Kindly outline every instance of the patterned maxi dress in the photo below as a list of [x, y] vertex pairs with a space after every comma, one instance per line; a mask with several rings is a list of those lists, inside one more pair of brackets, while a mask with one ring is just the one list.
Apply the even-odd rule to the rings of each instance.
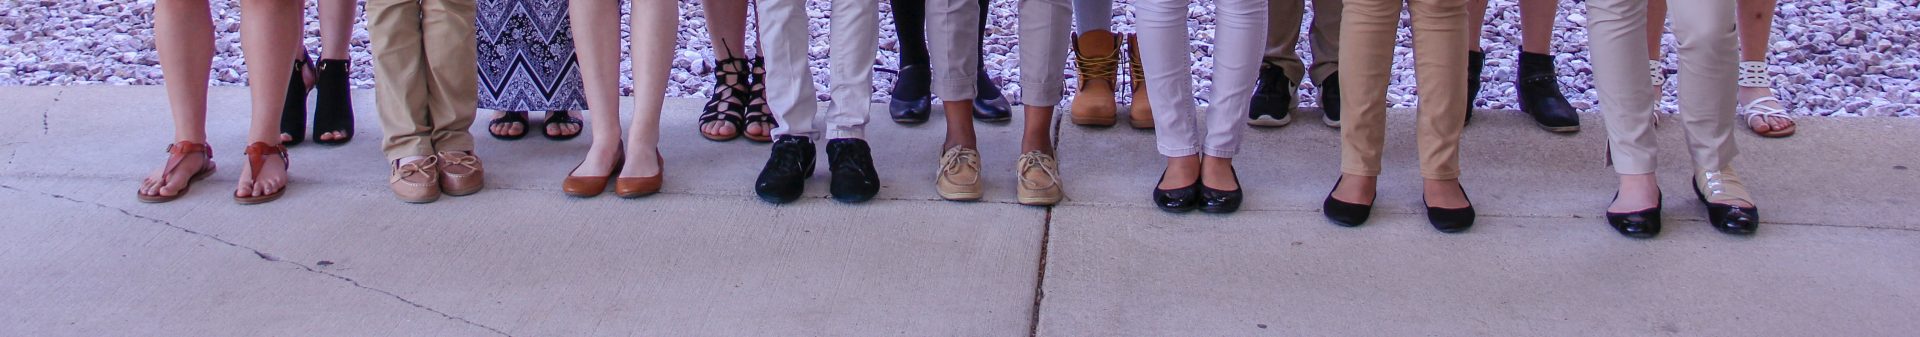
[[479, 0], [477, 24], [478, 52], [478, 68], [480, 80], [479, 108], [502, 111], [528, 111], [585, 110], [586, 106], [569, 24], [567, 0]]

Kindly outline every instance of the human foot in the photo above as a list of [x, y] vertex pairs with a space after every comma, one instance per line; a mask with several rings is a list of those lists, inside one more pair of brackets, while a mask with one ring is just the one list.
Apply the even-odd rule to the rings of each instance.
[[167, 164], [144, 179], [137, 195], [141, 201], [152, 203], [164, 202], [174, 200], [183, 195], [190, 189], [190, 184], [208, 176], [215, 170], [210, 147], [204, 144], [191, 141], [181, 141], [169, 146], [167, 150], [169, 154]]
[[1466, 195], [1463, 187], [1457, 179], [1442, 180], [1424, 179], [1423, 194], [1428, 207], [1432, 207], [1452, 209], [1458, 209], [1472, 207]]
[[256, 204], [276, 200], [283, 191], [289, 179], [288, 172], [288, 161], [284, 146], [272, 145], [262, 142], [255, 142], [245, 150], [248, 165], [244, 166], [234, 194], [236, 201], [243, 204]]

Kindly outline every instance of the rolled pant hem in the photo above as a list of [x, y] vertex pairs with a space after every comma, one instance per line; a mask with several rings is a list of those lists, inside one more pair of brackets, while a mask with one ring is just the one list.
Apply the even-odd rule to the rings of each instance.
[[826, 135], [829, 140], [834, 139], [864, 139], [864, 129], [841, 129], [837, 128], [828, 131]]
[[[436, 154], [436, 150], [429, 146], [421, 146], [419, 147], [392, 149], [385, 151], [386, 156], [386, 160], [391, 161], [397, 160], [408, 157], [417, 156], [430, 156]], [[470, 149], [465, 151], [471, 151]]]
[[1436, 173], [1423, 171], [1421, 176], [1425, 179], [1432, 180], [1451, 180], [1458, 179], [1461, 173], [1457, 171], [1449, 172]]
[[1615, 165], [1613, 170], [1619, 175], [1641, 175], [1652, 174], [1656, 171], [1650, 165], [1647, 167], [1634, 167]]
[[948, 101], [954, 101], [973, 100], [977, 95], [978, 89], [976, 86], [975, 79], [974, 76], [969, 76], [964, 80], [952, 78], [942, 78], [935, 81], [937, 84], [934, 93], [943, 100]]
[[1381, 170], [1374, 170], [1356, 169], [1342, 167], [1341, 173], [1359, 176], [1371, 177], [1375, 177], [1379, 176]]
[[1205, 154], [1212, 157], [1230, 159], [1237, 155], [1237, 149], [1235, 150], [1220, 149], [1208, 147], [1203, 150]]
[[1169, 158], [1184, 157], [1199, 155], [1201, 152], [1201, 148], [1196, 147], [1172, 148], [1163, 147], [1159, 148], [1159, 153], [1164, 156]]

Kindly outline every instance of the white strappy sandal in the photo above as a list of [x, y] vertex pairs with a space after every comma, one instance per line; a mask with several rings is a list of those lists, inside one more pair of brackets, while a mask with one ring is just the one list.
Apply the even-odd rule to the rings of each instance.
[[[1754, 130], [1753, 126], [1757, 123], [1770, 126], [1768, 131], [1754, 131], [1762, 137], [1779, 138], [1793, 135], [1797, 126], [1788, 110], [1781, 108], [1784, 104], [1771, 95], [1747, 102], [1741, 103], [1736, 110], [1747, 129]], [[1739, 86], [1749, 88], [1771, 88], [1772, 82], [1767, 73], [1766, 63], [1762, 61], [1744, 61], [1739, 63], [1740, 71], [1740, 76], [1737, 82]], [[1788, 124], [1785, 128], [1772, 128], [1770, 123], [1765, 122], [1770, 118], [1787, 120]]]

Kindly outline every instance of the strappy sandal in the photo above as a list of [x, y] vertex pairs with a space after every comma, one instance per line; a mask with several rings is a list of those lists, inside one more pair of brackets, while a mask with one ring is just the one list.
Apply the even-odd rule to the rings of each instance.
[[[1753, 126], [1757, 123], [1768, 127], [1767, 131], [1754, 131], [1758, 136], [1773, 138], [1781, 138], [1790, 136], [1795, 133], [1797, 126], [1788, 110], [1778, 107], [1785, 105], [1774, 97], [1770, 95], [1741, 104], [1737, 111], [1748, 130], [1754, 130]], [[1739, 64], [1741, 73], [1737, 82], [1739, 86], [1747, 88], [1771, 88], [1772, 82], [1767, 73], [1767, 67], [1764, 61], [1744, 61]], [[1775, 129], [1768, 119], [1782, 119], [1788, 122], [1788, 127]]]
[[[245, 152], [251, 177], [256, 182], [265, 162], [264, 155], [278, 155], [282, 160], [283, 164], [290, 172], [290, 165], [285, 146], [281, 145], [269, 145], [263, 142], [254, 142], [246, 148]], [[284, 182], [282, 187], [269, 194], [249, 197], [243, 197], [236, 195], [233, 199], [238, 203], [244, 205], [260, 204], [276, 200], [283, 195], [287, 189], [286, 183], [291, 181]]]
[[283, 144], [287, 146], [296, 145], [302, 141], [306, 135], [307, 112], [306, 107], [306, 99], [308, 94], [313, 88], [304, 83], [304, 73], [311, 65], [311, 58], [303, 51], [300, 57], [293, 62], [292, 69], [292, 74], [289, 78], [288, 85], [279, 127], [280, 133], [289, 137]]
[[[744, 133], [745, 117], [747, 105], [745, 102], [752, 99], [747, 76], [751, 66], [750, 61], [742, 58], [728, 58], [717, 61], [715, 67], [715, 79], [712, 95], [698, 118], [701, 135], [708, 140], [717, 141], [729, 141], [739, 137]], [[729, 135], [712, 134], [706, 131], [708, 125], [716, 121], [722, 121], [733, 127], [734, 132]]]
[[761, 133], [757, 134], [750, 132], [751, 128], [742, 128], [737, 131], [750, 141], [764, 143], [772, 141], [772, 130], [778, 127], [778, 121], [768, 112], [765, 97], [765, 74], [764, 59], [760, 57], [753, 57], [751, 62], [749, 93], [750, 94], [744, 118], [747, 126], [761, 125]]
[[[560, 111], [549, 111], [543, 120], [541, 127], [543, 136], [550, 140], [559, 141], [569, 140], [575, 138], [584, 132], [584, 122], [582, 119], [572, 116], [569, 111], [562, 110]], [[577, 130], [572, 133], [566, 134], [556, 135], [547, 131], [551, 125], [572, 125]]]
[[166, 151], [169, 155], [158, 186], [164, 186], [168, 184], [167, 179], [189, 155], [198, 153], [205, 156], [205, 162], [198, 171], [191, 176], [186, 184], [182, 185], [179, 191], [173, 195], [147, 194], [141, 191], [137, 191], [138, 200], [145, 203], [162, 203], [176, 200], [188, 193], [192, 184], [208, 177], [216, 170], [211, 147], [207, 144], [188, 141], [181, 141], [169, 145]]
[[[355, 132], [354, 113], [352, 109], [349, 79], [351, 63], [347, 60], [323, 60], [318, 64], [319, 76], [316, 86], [318, 96], [315, 104], [312, 137], [318, 145], [341, 145], [352, 141]], [[322, 139], [322, 134], [340, 132], [341, 138], [333, 140]]]
[[[530, 125], [528, 121], [528, 113], [523, 111], [504, 111], [502, 116], [491, 119], [488, 123], [488, 132], [493, 138], [501, 140], [517, 140], [522, 138], [526, 135]], [[496, 127], [516, 123], [522, 126], [522, 132], [516, 135], [504, 134], [494, 131]]]

